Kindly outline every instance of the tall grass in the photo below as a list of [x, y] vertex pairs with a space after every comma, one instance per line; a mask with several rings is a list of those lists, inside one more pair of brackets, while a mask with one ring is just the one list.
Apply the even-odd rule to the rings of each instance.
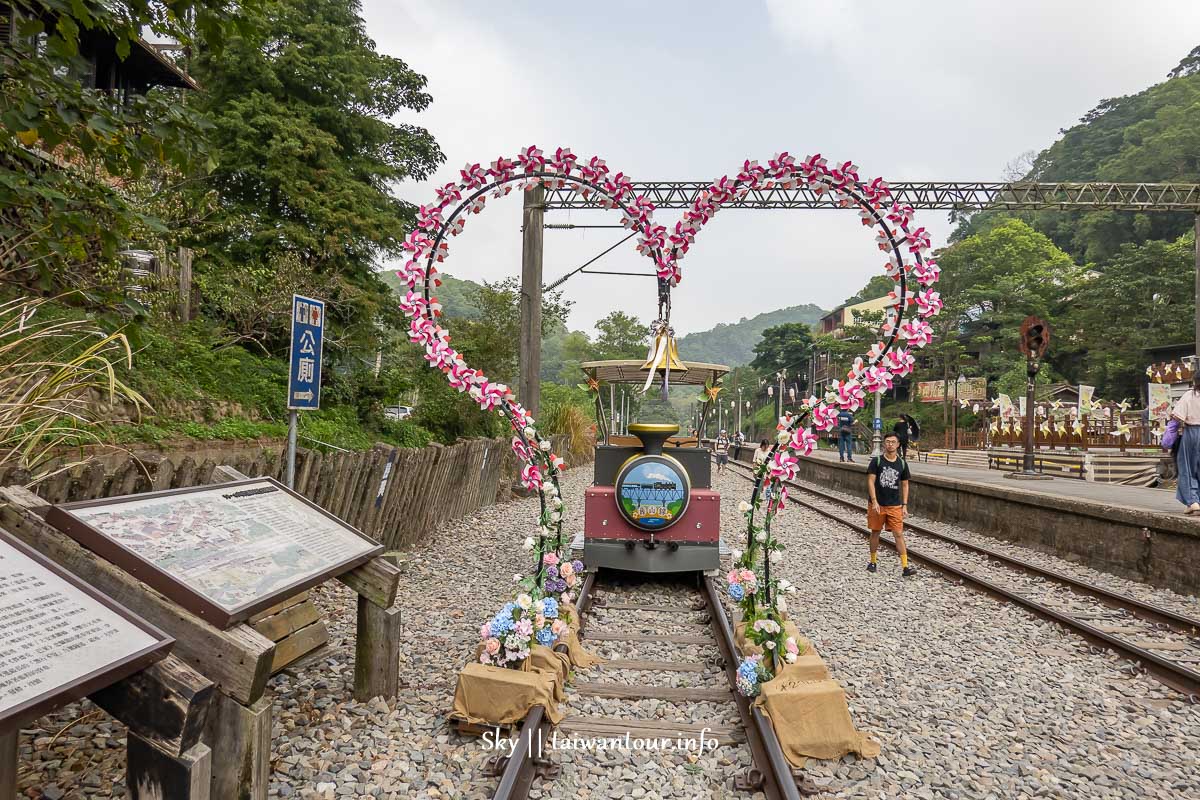
[[559, 453], [569, 464], [590, 461], [595, 442], [593, 436], [594, 422], [584, 409], [572, 403], [550, 403], [542, 409], [538, 421], [540, 430], [544, 434], [566, 436], [567, 442], [566, 453]]
[[0, 470], [15, 464], [33, 473], [35, 482], [72, 466], [53, 458], [56, 449], [65, 444], [98, 443], [102, 440], [103, 420], [99, 418], [96, 395], [110, 405], [126, 400], [139, 410], [148, 407], [143, 397], [118, 376], [118, 364], [132, 368], [132, 352], [124, 334], [106, 332], [87, 319], [40, 318], [38, 313], [54, 299], [17, 299], [0, 303]]

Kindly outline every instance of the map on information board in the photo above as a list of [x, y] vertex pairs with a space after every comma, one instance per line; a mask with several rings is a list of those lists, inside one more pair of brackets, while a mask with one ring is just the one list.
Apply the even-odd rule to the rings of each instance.
[[193, 489], [131, 496], [53, 508], [47, 519], [86, 546], [134, 574], [189, 609], [223, 627], [356, 566], [383, 551], [377, 543], [271, 479], [255, 479]]
[[0, 734], [8, 733], [55, 709], [125, 678], [166, 655], [172, 640], [17, 541], [0, 532]]

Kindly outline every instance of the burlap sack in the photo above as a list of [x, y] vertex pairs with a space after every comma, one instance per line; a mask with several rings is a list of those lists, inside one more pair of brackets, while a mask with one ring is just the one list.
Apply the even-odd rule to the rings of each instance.
[[578, 669], [585, 669], [600, 663], [605, 660], [585, 649], [580, 642], [578, 635], [580, 616], [576, 608], [572, 605], [570, 619], [568, 624], [569, 630], [565, 640], [571, 664]]
[[[735, 644], [740, 654], [744, 657], [761, 654], [762, 650], [759, 646], [746, 639], [746, 623], [738, 622], [734, 628], [734, 634]], [[799, 646], [802, 656], [811, 655], [818, 655], [814, 646], [808, 638], [800, 634], [794, 623], [785, 619], [784, 628], [788, 636], [793, 637]]]
[[555, 678], [554, 673], [535, 668], [525, 671], [495, 667], [474, 662], [466, 665], [459, 673], [453, 708], [450, 718], [480, 725], [513, 723], [522, 720], [534, 705], [544, 705], [546, 717], [555, 725], [565, 716], [559, 711], [555, 696]]
[[853, 727], [842, 687], [833, 680], [799, 681], [785, 674], [763, 684], [755, 703], [771, 721], [785, 756], [794, 767], [803, 768], [808, 757], [823, 759], [839, 759], [849, 752], [856, 752], [860, 757], [872, 758], [880, 754], [880, 745]]
[[553, 684], [553, 696], [557, 702], [565, 702], [566, 698], [565, 687], [570, 669], [570, 662], [568, 654], [557, 652], [548, 647], [535, 644], [532, 649], [530, 659], [531, 669], [549, 675]]

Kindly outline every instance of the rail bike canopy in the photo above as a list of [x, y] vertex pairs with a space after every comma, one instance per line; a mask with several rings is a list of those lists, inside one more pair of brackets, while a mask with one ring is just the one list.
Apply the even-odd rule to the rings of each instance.
[[[644, 384], [649, 373], [644, 359], [620, 359], [582, 362], [580, 366], [589, 378], [599, 383], [618, 384]], [[684, 361], [685, 371], [671, 370], [669, 380], [672, 385], [697, 385], [714, 384], [731, 371], [729, 367], [722, 365]], [[661, 376], [663, 371], [660, 367], [656, 372], [656, 382]]]

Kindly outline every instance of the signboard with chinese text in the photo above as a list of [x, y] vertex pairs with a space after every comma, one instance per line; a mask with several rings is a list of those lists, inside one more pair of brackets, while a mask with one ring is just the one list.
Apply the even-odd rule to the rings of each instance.
[[380, 544], [270, 478], [260, 478], [189, 489], [157, 492], [51, 507], [46, 520], [87, 547], [217, 627], [225, 628], [306, 589], [355, 568], [384, 551]]
[[324, 301], [293, 295], [289, 382], [287, 408], [291, 410], [317, 410], [320, 405], [320, 385], [324, 322]]
[[[954, 381], [947, 392], [944, 387], [944, 381], [943, 380], [917, 382], [917, 401], [927, 403], [942, 402], [946, 399], [953, 401], [955, 394]], [[957, 383], [957, 396], [960, 401], [983, 401], [987, 399], [985, 377], [973, 377]]]
[[166, 656], [173, 640], [8, 534], [0, 531], [0, 735], [5, 735], [58, 708], [126, 678]]

